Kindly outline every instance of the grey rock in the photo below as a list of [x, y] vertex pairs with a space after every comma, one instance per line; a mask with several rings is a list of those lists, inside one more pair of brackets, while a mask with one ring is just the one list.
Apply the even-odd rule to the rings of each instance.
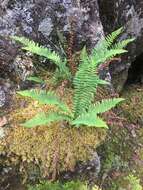
[[95, 152], [92, 154], [92, 158], [87, 162], [85, 162], [77, 163], [75, 170], [72, 172], [65, 172], [60, 175], [61, 177], [61, 179], [68, 180], [74, 179], [78, 180], [77, 179], [87, 180], [91, 183], [90, 184], [94, 183], [97, 178], [101, 168], [100, 158], [97, 153], [98, 152]]
[[[76, 34], [76, 46], [74, 49], [79, 49], [85, 44], [90, 48], [94, 47], [97, 42], [103, 38], [105, 34], [109, 33], [122, 26], [125, 28], [125, 31], [121, 38], [122, 39], [130, 37], [133, 37], [137, 40], [129, 46], [129, 53], [120, 60], [122, 61], [111, 64], [110, 68], [110, 72], [112, 77], [112, 81], [115, 88], [119, 91], [122, 89], [128, 77], [128, 71], [130, 67], [132, 62], [136, 59], [136, 57], [142, 53], [142, 41], [143, 19], [143, 4], [141, 0], [136, 1], [134, 0], [112, 0], [114, 1], [100, 0], [101, 1], [93, 0], [89, 1], [89, 0], [43, 0], [37, 1], [29, 0], [19, 1], [11, 0], [13, 1], [5, 0], [0, 3], [0, 35], [3, 40], [3, 42], [0, 41], [0, 51], [5, 53], [0, 54], [0, 58], [7, 66], [7, 71], [10, 64], [11, 66], [14, 59], [17, 53], [16, 48], [12, 48], [14, 44], [9, 43], [9, 48], [5, 48], [4, 42], [7, 36], [12, 35], [19, 35], [28, 37], [42, 43], [43, 45], [47, 45], [54, 49], [58, 44], [57, 41], [57, 30], [64, 34], [67, 37], [71, 27], [71, 19], [74, 24], [74, 30]], [[11, 68], [8, 70], [11, 72]], [[1, 69], [0, 75], [2, 71]]]
[[39, 26], [38, 31], [42, 33], [44, 36], [49, 37], [49, 36], [51, 33], [53, 29], [53, 24], [51, 18], [47, 18], [43, 19]]
[[27, 77], [33, 74], [34, 70], [34, 66], [32, 60], [29, 56], [28, 54], [23, 56], [22, 55], [20, 56], [18, 55], [15, 59], [13, 63], [13, 69], [14, 69], [17, 76], [17, 77], [23, 81], [25, 81]]
[[2, 87], [0, 85], [0, 108], [4, 106], [6, 101], [6, 96], [4, 91]]
[[131, 37], [135, 38], [135, 42], [131, 44], [130, 44], [128, 48], [129, 52], [126, 56], [124, 56], [120, 62], [116, 62], [110, 65], [110, 71], [112, 75], [112, 80], [115, 88], [119, 91], [123, 90], [124, 84], [125, 84], [128, 77], [128, 71], [131, 66], [132, 62], [134, 62], [137, 56], [139, 56], [142, 52], [142, 43], [143, 33], [142, 35], [143, 27], [143, 4], [141, 0], [135, 1], [137, 0], [114, 0], [110, 1], [104, 0], [100, 0], [99, 3], [100, 17], [106, 34], [109, 33], [122, 26], [125, 30], [123, 35], [121, 35], [121, 39], [129, 38]]
[[[51, 46], [52, 50], [58, 45], [57, 40], [57, 30], [64, 34], [67, 37], [70, 30], [70, 21], [74, 22], [74, 30], [76, 34], [76, 45], [75, 50], [81, 48], [81, 44], [86, 44], [90, 47], [93, 47], [104, 35], [102, 24], [100, 20], [97, 0], [93, 0], [89, 1], [88, 0], [82, 1], [68, 0], [42, 0], [38, 1], [28, 0], [19, 0], [15, 1], [15, 0], [10, 1], [6, 0], [0, 4], [0, 37], [4, 41], [0, 45], [0, 51], [4, 52], [4, 54], [0, 54], [0, 58], [7, 67], [6, 71], [4, 73], [6, 76], [6, 72], [11, 73], [16, 73], [15, 67], [11, 67], [16, 56], [20, 53], [17, 46], [9, 40], [9, 46], [8, 51], [4, 44], [8, 44], [6, 40], [11, 35], [25, 36], [38, 42], [42, 42], [43, 45]], [[8, 57], [4, 55], [8, 55]], [[15, 46], [15, 48], [12, 47]], [[2, 70], [0, 74], [1, 75]]]

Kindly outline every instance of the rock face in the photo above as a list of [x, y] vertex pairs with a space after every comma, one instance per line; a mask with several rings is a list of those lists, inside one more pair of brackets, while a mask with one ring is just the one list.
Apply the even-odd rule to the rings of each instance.
[[25, 36], [34, 40], [40, 42], [45, 45], [49, 45], [53, 48], [58, 48], [54, 45], [57, 43], [57, 33], [59, 32], [64, 34], [68, 39], [69, 30], [70, 32], [71, 22], [74, 26], [73, 29], [76, 34], [76, 40], [77, 46], [81, 44], [88, 44], [89, 47], [94, 45], [103, 35], [103, 28], [99, 17], [99, 13], [97, 0], [88, 1], [60, 0], [40, 0], [36, 1], [30, 0], [11, 0], [13, 1], [5, 0], [0, 0], [0, 51], [3, 54], [0, 54], [0, 61], [5, 66], [1, 68], [0, 75], [2, 75], [4, 70], [6, 72], [10, 72], [14, 71], [16, 75], [16, 69], [12, 67], [13, 62], [17, 54], [17, 47], [13, 48], [14, 44], [10, 41], [5, 40], [8, 39], [10, 35], [14, 35]]
[[[143, 26], [143, 2], [140, 0], [114, 0], [110, 1], [104, 0], [100, 0], [99, 2], [100, 12], [100, 16], [104, 29], [105, 33], [109, 33], [122, 26], [125, 28], [125, 31], [121, 38], [131, 37], [135, 38], [135, 42], [129, 45], [129, 52], [127, 56], [123, 58], [121, 62], [113, 64], [111, 67], [112, 77], [113, 75], [113, 80], [118, 91], [120, 91], [128, 77], [128, 70], [131, 65], [131, 63], [135, 61], [136, 57], [140, 55], [142, 52], [143, 36], [142, 32]], [[142, 69], [141, 72], [143, 73]]]
[[122, 26], [125, 28], [125, 31], [121, 38], [132, 37], [136, 39], [134, 43], [129, 47], [129, 54], [125, 57], [118, 63], [112, 64], [111, 68], [111, 72], [113, 77], [113, 82], [117, 90], [121, 90], [128, 76], [128, 70], [132, 63], [136, 58], [136, 57], [142, 53], [142, 48], [143, 40], [142, 36], [143, 20], [143, 2], [140, 0], [114, 0], [110, 1], [104, 0], [76, 0], [41, 0], [37, 1], [29, 0], [11, 0], [0, 0], [0, 59], [1, 65], [5, 65], [4, 68], [1, 68], [0, 75], [4, 73], [16, 71], [11, 66], [17, 54], [17, 47], [13, 48], [14, 44], [10, 41], [6, 41], [10, 35], [16, 35], [25, 36], [40, 42], [45, 45], [46, 44], [50, 45], [52, 48], [57, 49], [57, 35], [59, 31], [63, 34], [68, 38], [68, 36], [71, 26], [72, 22], [74, 26], [73, 28], [76, 35], [76, 46], [80, 48], [86, 43], [89, 47], [93, 47], [99, 39], [101, 39], [105, 32], [106, 34]]

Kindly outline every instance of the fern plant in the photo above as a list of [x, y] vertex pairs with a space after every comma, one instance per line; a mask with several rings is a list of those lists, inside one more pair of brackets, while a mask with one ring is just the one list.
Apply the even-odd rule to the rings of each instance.
[[59, 54], [54, 51], [50, 50], [50, 49], [43, 46], [41, 46], [37, 43], [24, 37], [12, 36], [11, 38], [16, 41], [22, 44], [22, 49], [30, 52], [37, 55], [44, 57], [54, 63], [57, 67], [56, 72], [55, 70], [54, 80], [61, 80], [65, 79], [67, 80], [71, 80], [71, 73], [68, 67], [67, 66], [67, 61], [66, 56], [63, 57], [59, 55]]
[[[47, 92], [43, 90], [39, 91], [35, 90], [28, 90], [17, 92], [23, 96], [28, 96], [42, 104], [49, 104], [57, 107], [56, 111], [47, 113], [39, 113], [34, 117], [22, 125], [29, 128], [34, 127], [40, 125], [47, 125], [51, 123], [51, 122], [64, 121], [70, 126], [78, 127], [82, 126], [93, 127], [108, 128], [106, 122], [101, 119], [100, 114], [105, 112], [116, 106], [120, 102], [124, 100], [121, 98], [116, 98], [104, 100], [100, 102], [93, 103], [98, 85], [104, 85], [109, 84], [105, 80], [101, 80], [98, 75], [98, 67], [103, 63], [110, 60], [117, 55], [123, 54], [128, 51], [124, 49], [127, 44], [133, 41], [133, 39], [129, 39], [116, 43], [113, 41], [122, 33], [122, 27], [108, 36], [95, 47], [89, 56], [85, 47], [81, 52], [81, 62], [73, 80], [74, 91], [73, 100], [73, 109], [69, 108], [55, 93], [51, 91]], [[53, 59], [56, 54], [52, 52], [50, 57], [50, 50], [41, 49], [44, 51], [40, 54], [49, 57], [56, 61], [57, 65], [63, 65], [58, 55]], [[33, 42], [29, 48], [29, 42], [25, 41], [26, 48], [25, 49], [29, 50], [33, 47], [32, 51], [36, 53], [40, 51], [39, 46], [36, 46], [37, 50], [36, 48], [34, 51]]]

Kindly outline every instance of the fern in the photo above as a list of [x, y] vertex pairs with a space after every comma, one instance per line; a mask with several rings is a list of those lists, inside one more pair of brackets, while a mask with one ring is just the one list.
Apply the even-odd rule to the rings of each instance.
[[46, 82], [40, 78], [35, 76], [30, 76], [32, 77], [27, 77], [26, 80], [31, 81], [38, 83], [43, 84]]
[[98, 114], [103, 113], [111, 109], [117, 105], [119, 103], [125, 99], [122, 98], [116, 98], [112, 99], [102, 100], [101, 102], [97, 102], [95, 105], [91, 105], [91, 107], [89, 107], [88, 112], [84, 113], [77, 118], [77, 119], [72, 122], [72, 124], [77, 126], [81, 125], [94, 126], [102, 128], [108, 128], [107, 124], [102, 119], [98, 117]]
[[85, 113], [81, 115], [76, 119], [72, 122], [72, 125], [77, 126], [75, 127], [84, 126], [82, 125], [89, 127], [105, 128], [108, 128], [107, 124], [95, 114], [93, 114]]
[[123, 49], [126, 45], [134, 40], [135, 39], [128, 39], [121, 42], [115, 43], [113, 46], [113, 43], [117, 36], [122, 32], [122, 27], [111, 34], [109, 35], [94, 48], [91, 55], [87, 56], [86, 48], [84, 48], [81, 54], [81, 65], [80, 65], [73, 82], [74, 84], [75, 89], [74, 98], [74, 109], [75, 117], [83, 113], [81, 112], [87, 111], [93, 100], [95, 95], [97, 86], [100, 84], [104, 84], [104, 82], [100, 80], [98, 76], [97, 75], [97, 70], [99, 65], [107, 61], [108, 61], [117, 55], [122, 54], [127, 52], [127, 50]]
[[39, 103], [43, 104], [47, 104], [56, 106], [61, 109], [61, 110], [65, 112], [70, 113], [70, 109], [68, 107], [65, 103], [61, 101], [59, 97], [57, 97], [55, 93], [51, 91], [46, 92], [45, 90], [39, 90], [41, 91], [35, 90], [23, 90], [25, 91], [20, 91], [17, 93], [23, 96], [26, 96], [38, 101]]
[[100, 44], [104, 44], [101, 46], [106, 46], [106, 48], [112, 47], [111, 46], [117, 38], [123, 31], [123, 27], [120, 28], [108, 35], [105, 39], [106, 40], [102, 40], [104, 41]]
[[34, 54], [36, 54], [40, 56], [46, 57], [48, 59], [52, 61], [59, 66], [59, 65], [62, 61], [60, 57], [56, 52], [52, 51], [49, 49], [45, 47], [41, 46], [37, 43], [35, 43], [35, 42], [24, 37], [13, 36], [12, 39], [14, 39], [16, 41], [20, 42], [23, 46], [22, 50], [23, 49], [26, 50]]
[[37, 43], [35, 43], [35, 42], [24, 37], [12, 36], [11, 38], [16, 41], [22, 44], [23, 46], [22, 50], [23, 49], [26, 50], [34, 54], [36, 54], [40, 56], [42, 56], [48, 59], [57, 65], [57, 70], [59, 70], [59, 71], [66, 79], [70, 79], [71, 75], [71, 74], [68, 67], [66, 66], [67, 62], [66, 58], [65, 57], [62, 59], [59, 54], [54, 51], [52, 51], [48, 48], [41, 46]]
[[125, 99], [122, 98], [115, 98], [111, 99], [104, 99], [100, 102], [96, 102], [96, 103], [95, 105], [91, 105], [88, 112], [92, 114], [93, 113], [100, 114], [98, 113], [103, 113], [111, 109], [117, 105], [119, 103]]
[[93, 68], [91, 68], [90, 63], [89, 65], [79, 69], [77, 72], [73, 82], [74, 84], [75, 89], [74, 92], [74, 112], [75, 116], [79, 115], [85, 111], [88, 110], [89, 105], [90, 107], [91, 102], [94, 98], [94, 94], [96, 91], [97, 86], [99, 83], [99, 79], [97, 75], [96, 74], [96, 70]]
[[63, 114], [61, 114], [57, 112], [53, 112], [45, 114], [46, 113], [40, 112], [42, 113], [39, 113], [34, 117], [23, 124], [21, 125], [28, 128], [31, 128], [37, 126], [43, 125], [47, 125], [53, 122], [61, 121], [66, 120], [66, 121], [70, 121], [70, 117], [67, 116]]
[[118, 55], [128, 52], [122, 48], [124, 48], [130, 43], [135, 40], [132, 38], [133, 39], [128, 39], [120, 41], [116, 43], [114, 43], [115, 39], [122, 33], [123, 29], [124, 28], [120, 28], [107, 36], [104, 40], [98, 43], [93, 50], [91, 56], [90, 55], [91, 62], [92, 62], [97, 66], [102, 63], [111, 59], [117, 55]]
[[[108, 128], [106, 122], [102, 120], [99, 116], [99, 114], [106, 112], [114, 107], [124, 99], [120, 98], [116, 98], [104, 100], [100, 101], [102, 102], [97, 102], [93, 104], [95, 98], [96, 90], [99, 84], [105, 85], [108, 83], [105, 81], [100, 79], [98, 75], [97, 76], [98, 70], [98, 66], [103, 63], [110, 60], [112, 58], [117, 55], [127, 52], [124, 48], [127, 44], [133, 41], [133, 39], [128, 39], [114, 44], [115, 39], [119, 36], [123, 29], [121, 28], [109, 35], [95, 47], [90, 56], [88, 54], [85, 47], [83, 49], [80, 56], [81, 62], [73, 80], [74, 89], [73, 104], [73, 111], [63, 102], [57, 97], [55, 93], [50, 91], [48, 92], [41, 90], [42, 91], [32, 90], [26, 90], [18, 93], [21, 95], [27, 96], [35, 100], [39, 101], [39, 103], [52, 105], [58, 108], [58, 111], [52, 112], [45, 114], [44, 113], [36, 115], [34, 118], [28, 121], [23, 125], [26, 127], [33, 127], [39, 125], [46, 125], [52, 122], [62, 121], [66, 121], [70, 126], [80, 127], [81, 126], [104, 128]], [[24, 41], [26, 47], [30, 48], [35, 46], [34, 42], [31, 42], [31, 46], [29, 41]], [[66, 61], [60, 65], [61, 71], [65, 71]], [[38, 45], [35, 47], [40, 51]], [[51, 57], [57, 54], [53, 53]], [[58, 60], [58, 55], [55, 60]]]

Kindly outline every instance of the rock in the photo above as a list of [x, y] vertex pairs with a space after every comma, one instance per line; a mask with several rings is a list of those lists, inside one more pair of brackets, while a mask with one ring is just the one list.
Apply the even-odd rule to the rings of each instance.
[[43, 19], [41, 23], [39, 25], [38, 31], [42, 33], [45, 37], [49, 37], [49, 36], [51, 33], [53, 29], [53, 24], [51, 18], [46, 18], [44, 19]]
[[143, 5], [141, 0], [136, 1], [116, 0], [111, 1], [101, 0], [100, 1], [94, 0], [89, 1], [87, 0], [76, 1], [70, 0], [53, 0], [55, 1], [47, 0], [34, 1], [32, 0], [16, 1], [14, 0], [10, 1], [6, 0], [0, 4], [0, 35], [2, 39], [2, 43], [0, 40], [0, 51], [5, 53], [0, 55], [0, 61], [2, 58], [2, 62], [7, 65], [7, 70], [12, 63], [17, 54], [16, 48], [13, 48], [13, 44], [9, 42], [8, 48], [5, 47], [5, 44], [7, 44], [6, 37], [12, 35], [16, 35], [25, 36], [38, 42], [40, 42], [44, 45], [50, 45], [52, 49], [57, 49], [58, 43], [57, 31], [59, 31], [65, 35], [68, 40], [68, 35], [71, 28], [71, 22], [74, 26], [73, 29], [76, 35], [76, 49], [80, 49], [85, 44], [91, 48], [104, 36], [104, 32], [107, 34], [122, 26], [125, 28], [125, 31], [121, 38], [122, 39], [130, 37], [135, 37], [135, 42], [131, 44], [130, 43], [128, 55], [124, 56], [120, 62], [113, 63], [110, 67], [110, 71], [112, 75], [112, 80], [115, 88], [119, 91], [122, 89], [128, 77], [128, 71], [133, 61], [135, 61], [136, 57], [142, 53], [142, 36], [143, 20], [142, 16], [143, 12]]
[[[17, 1], [13, 0], [12, 1], [4, 0], [0, 5], [0, 35], [2, 39], [2, 43], [0, 43], [0, 51], [4, 52], [4, 56], [2, 53], [0, 56], [0, 60], [2, 59], [4, 64], [8, 66], [5, 72], [11, 72], [11, 66], [16, 56], [19, 55], [18, 47], [13, 48], [14, 44], [10, 41], [7, 43], [6, 38], [12, 35], [25, 36], [38, 42], [40, 42], [44, 45], [50, 45], [54, 49], [58, 43], [57, 40], [57, 31], [64, 33], [67, 38], [71, 27], [72, 22], [74, 26], [73, 29], [76, 34], [76, 47], [80, 48], [86, 43], [89, 47], [93, 47], [97, 42], [104, 34], [102, 24], [100, 20], [97, 0], [87, 1], [89, 0], [75, 2], [71, 0], [66, 1], [64, 0], [56, 0], [52, 1], [46, 0], [35, 1], [31, 0]], [[12, 71], [15, 75], [15, 66]], [[8, 49], [5, 47], [8, 43]], [[1, 75], [2, 70], [0, 74]]]
[[136, 1], [124, 0], [116, 0], [110, 1], [104, 0], [100, 0], [99, 2], [100, 18], [101, 18], [105, 33], [109, 33], [122, 26], [124, 27], [125, 31], [123, 35], [122, 34], [121, 39], [126, 38], [132, 37], [135, 38], [135, 42], [129, 45], [129, 49], [128, 47], [129, 53], [125, 56], [124, 56], [120, 62], [117, 62], [113, 64], [111, 64], [110, 70], [112, 74], [113, 84], [114, 82], [114, 87], [119, 91], [121, 91], [128, 77], [128, 71], [133, 61], [134, 62], [136, 58], [136, 57], [142, 53], [143, 36], [142, 32], [143, 26], [143, 5], [141, 0]]
[[100, 158], [97, 153], [98, 152], [94, 152], [92, 156], [91, 160], [90, 160], [87, 162], [85, 162], [77, 163], [75, 170], [72, 172], [68, 172], [70, 171], [62, 173], [60, 176], [62, 180], [81, 179], [83, 180], [84, 179], [89, 181], [91, 185], [92, 183], [94, 184], [96, 179], [97, 179], [99, 173], [101, 168]]
[[0, 114], [1, 112], [3, 116], [6, 111], [8, 107], [9, 109], [12, 104], [12, 97], [14, 93], [15, 88], [12, 82], [8, 79], [7, 80], [2, 78], [0, 78]]
[[4, 106], [6, 101], [6, 96], [4, 91], [0, 85], [0, 108]]
[[32, 60], [28, 54], [26, 55], [21, 56], [19, 54], [15, 59], [12, 66], [13, 66], [13, 68], [15, 71], [15, 75], [17, 76], [18, 80], [26, 81], [24, 80], [29, 76], [33, 74], [34, 70], [34, 66]]

